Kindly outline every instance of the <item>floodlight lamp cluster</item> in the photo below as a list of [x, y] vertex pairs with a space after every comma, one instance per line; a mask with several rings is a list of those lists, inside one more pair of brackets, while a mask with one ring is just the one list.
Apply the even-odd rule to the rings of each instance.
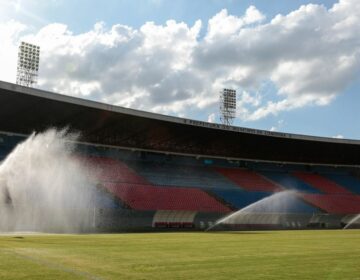
[[38, 75], [40, 56], [40, 47], [35, 45], [24, 42], [21, 42], [21, 45], [19, 46], [18, 57], [17, 70], [16, 83], [23, 86], [31, 87], [36, 84]]
[[232, 125], [233, 122], [236, 117], [236, 90], [224, 88], [220, 93], [220, 120], [222, 124], [227, 125]]

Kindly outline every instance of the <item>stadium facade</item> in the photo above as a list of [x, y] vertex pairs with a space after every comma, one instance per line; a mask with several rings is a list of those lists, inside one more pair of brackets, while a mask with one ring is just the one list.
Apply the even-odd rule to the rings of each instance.
[[310, 228], [341, 228], [360, 212], [360, 181], [359, 177], [360, 151], [360, 141], [309, 136], [284, 133], [230, 126], [162, 115], [114, 106], [53, 93], [0, 81], [0, 160], [4, 159], [18, 143], [34, 132], [42, 132], [49, 128], [67, 128], [81, 134], [78, 153], [87, 158], [88, 162], [102, 171], [99, 181], [100, 202], [96, 206], [96, 222], [93, 229], [101, 231], [152, 230], [194, 230], [205, 229], [221, 217], [244, 208], [284, 190], [293, 190], [287, 197], [285, 202], [263, 204], [243, 213], [222, 226], [222, 228], [249, 229], [277, 228], [281, 229]]

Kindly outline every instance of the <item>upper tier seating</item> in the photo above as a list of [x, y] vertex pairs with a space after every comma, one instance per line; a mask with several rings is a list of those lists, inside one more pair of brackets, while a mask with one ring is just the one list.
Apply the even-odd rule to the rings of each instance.
[[221, 212], [225, 213], [230, 211], [230, 209], [219, 202], [215, 199], [199, 189], [166, 187], [157, 187], [147, 184], [108, 183], [103, 183], [104, 187], [132, 208], [138, 210], [182, 210], [208, 212]]
[[302, 194], [302, 197], [308, 202], [315, 206], [320, 208], [324, 211], [331, 214], [356, 214], [360, 213], [360, 196], [356, 195], [339, 195], [317, 194]]
[[268, 180], [262, 176], [250, 170], [235, 168], [215, 168], [215, 170], [228, 178], [238, 185], [242, 188], [251, 191], [256, 191], [273, 192], [281, 190], [281, 188]]
[[267, 178], [271, 180], [288, 190], [293, 190], [301, 192], [312, 193], [319, 193], [321, 192], [317, 189], [302, 181], [288, 173], [282, 172], [281, 172], [262, 171], [261, 174], [265, 176]]
[[351, 194], [351, 192], [343, 187], [328, 179], [319, 175], [310, 173], [302, 172], [293, 172], [294, 176], [316, 188], [320, 190], [321, 192], [329, 194]]

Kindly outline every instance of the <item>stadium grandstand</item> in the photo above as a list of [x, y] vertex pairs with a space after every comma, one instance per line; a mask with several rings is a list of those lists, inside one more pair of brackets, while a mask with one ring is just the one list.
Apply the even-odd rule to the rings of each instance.
[[230, 224], [225, 224], [224, 228], [249, 229], [341, 228], [360, 212], [360, 141], [299, 135], [230, 126], [162, 115], [109, 105], [4, 82], [0, 82], [0, 161], [4, 159], [17, 145], [33, 132], [41, 132], [49, 128], [67, 128], [81, 134], [76, 152], [81, 160], [100, 171], [95, 210], [96, 216], [95, 229], [99, 231], [169, 230], [204, 230], [221, 218], [280, 192], [290, 190], [286, 203], [270, 203], [245, 212]]

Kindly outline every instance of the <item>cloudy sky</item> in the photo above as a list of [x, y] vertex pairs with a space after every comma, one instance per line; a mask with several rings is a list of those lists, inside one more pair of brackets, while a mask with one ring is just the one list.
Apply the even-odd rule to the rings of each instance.
[[0, 0], [0, 80], [14, 82], [16, 75], [17, 49], [21, 40], [41, 46], [41, 57], [38, 87], [60, 93], [137, 109], [219, 123], [218, 103], [219, 91], [225, 87], [237, 89], [238, 111], [235, 125], [263, 129], [303, 134], [360, 139], [360, 0], [188, 0], [114, 0], [100, 1], [78, 0]]

